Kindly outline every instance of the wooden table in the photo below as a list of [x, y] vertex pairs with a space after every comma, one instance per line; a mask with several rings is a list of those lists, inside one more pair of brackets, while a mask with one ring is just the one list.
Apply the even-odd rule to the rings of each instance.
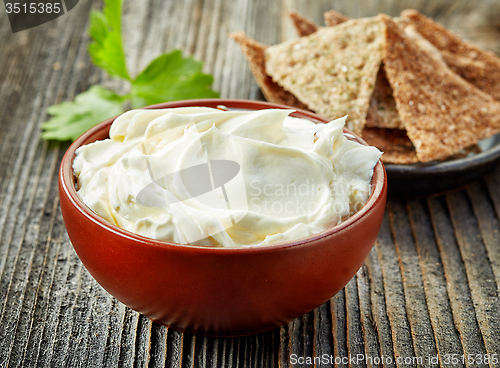
[[[89, 38], [87, 31], [89, 9], [103, 7], [101, 2], [82, 1], [70, 13], [51, 22], [33, 29], [13, 34], [10, 29], [4, 7], [0, 8], [0, 367], [162, 367], [333, 366], [382, 366], [381, 361], [387, 366], [437, 366], [435, 358], [439, 353], [441, 366], [483, 366], [477, 361], [489, 354], [491, 366], [499, 367], [500, 341], [500, 307], [498, 287], [500, 280], [500, 166], [467, 188], [444, 196], [414, 200], [390, 200], [378, 239], [365, 264], [345, 288], [324, 305], [278, 329], [263, 334], [237, 338], [208, 338], [179, 333], [161, 326], [127, 308], [104, 291], [82, 266], [69, 241], [61, 218], [57, 189], [57, 169], [68, 144], [40, 140], [40, 125], [46, 118], [46, 107], [71, 98], [91, 85], [101, 83], [122, 93], [126, 85], [109, 78], [92, 64], [87, 53]], [[263, 43], [272, 44], [296, 36], [285, 12], [296, 10], [320, 23], [323, 12], [332, 8], [354, 17], [373, 15], [380, 11], [394, 15], [407, 6], [403, 3], [389, 1], [263, 0], [235, 0], [137, 1], [125, 0], [123, 30], [130, 71], [135, 74], [162, 52], [179, 48], [205, 62], [205, 70], [215, 76], [214, 88], [224, 97], [259, 99], [261, 95], [238, 46], [227, 37], [228, 32], [242, 30]], [[411, 4], [492, 50], [499, 50], [498, 38], [493, 37], [495, 29], [480, 28], [486, 22], [499, 20], [498, 1], [471, 2], [422, 0]], [[466, 363], [471, 356], [475, 364]]]

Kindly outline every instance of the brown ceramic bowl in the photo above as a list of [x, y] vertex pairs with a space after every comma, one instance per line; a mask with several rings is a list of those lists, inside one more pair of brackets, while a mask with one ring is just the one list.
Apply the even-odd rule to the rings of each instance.
[[[372, 194], [363, 208], [341, 224], [319, 234], [289, 242], [266, 246], [247, 248], [212, 248], [175, 244], [143, 237], [114, 226], [91, 211], [77, 196], [72, 165], [76, 148], [107, 137], [113, 118], [105, 121], [86, 132], [69, 147], [61, 163], [59, 188], [62, 213], [69, 237], [80, 259], [94, 278], [111, 294], [126, 305], [163, 325], [182, 331], [212, 336], [232, 336], [259, 333], [279, 326], [318, 307], [343, 288], [361, 266], [373, 245], [381, 225], [386, 199], [386, 174], [381, 161], [376, 165], [372, 181]], [[188, 106], [225, 106], [229, 109], [242, 109], [289, 108], [284, 106], [256, 101], [213, 99], [172, 102], [148, 107], [153, 109]], [[328, 121], [309, 112], [297, 111], [291, 115], [321, 123]], [[366, 144], [362, 139], [355, 137], [359, 142]]]

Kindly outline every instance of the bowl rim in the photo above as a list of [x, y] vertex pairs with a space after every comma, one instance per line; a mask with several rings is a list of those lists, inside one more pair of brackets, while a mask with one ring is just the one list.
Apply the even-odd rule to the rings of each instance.
[[[98, 124], [84, 133], [72, 143], [65, 153], [61, 162], [59, 176], [60, 187], [77, 211], [98, 226], [117, 235], [140, 243], [144, 245], [151, 245], [171, 249], [180, 249], [195, 252], [236, 253], [250, 253], [277, 250], [305, 246], [313, 241], [346, 231], [370, 213], [373, 209], [384, 197], [387, 190], [387, 175], [383, 164], [380, 159], [374, 168], [372, 178], [372, 192], [368, 200], [360, 210], [346, 220], [331, 228], [310, 236], [289, 241], [263, 245], [236, 247], [212, 247], [175, 243], [146, 237], [121, 228], [109, 222], [95, 213], [79, 198], [74, 184], [73, 163], [76, 149], [82, 146], [84, 142], [91, 139], [105, 129], [109, 129], [112, 123], [120, 114]], [[290, 116], [305, 118], [316, 123], [327, 123], [329, 120], [308, 111], [284, 105], [262, 101], [238, 99], [194, 99], [169, 102], [147, 106], [140, 109], [160, 109], [180, 107], [192, 107], [196, 106], [209, 107], [223, 106], [232, 109], [238, 109], [257, 110], [273, 108], [295, 110]], [[351, 134], [360, 144], [368, 145], [364, 140], [344, 127], [344, 134]]]

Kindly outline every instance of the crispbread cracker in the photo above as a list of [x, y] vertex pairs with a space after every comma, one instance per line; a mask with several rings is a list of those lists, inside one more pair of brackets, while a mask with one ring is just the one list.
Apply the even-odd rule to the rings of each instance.
[[377, 75], [377, 81], [370, 100], [370, 104], [367, 115], [366, 122], [367, 127], [377, 128], [400, 129], [404, 129], [404, 125], [400, 118], [394, 98], [392, 89], [387, 79], [384, 67], [382, 64]]
[[313, 111], [330, 119], [349, 114], [347, 125], [353, 132], [360, 134], [366, 124], [366, 115], [380, 65], [385, 41], [384, 24], [380, 17], [368, 18], [348, 21], [334, 27], [323, 28], [311, 35], [270, 47], [265, 52], [265, 65], [267, 74], [276, 82], [303, 102]]
[[400, 22], [398, 25], [400, 29], [404, 30], [407, 37], [413, 42], [426, 51], [429, 55], [435, 59], [440, 62], [445, 62], [441, 52], [426, 39], [420, 34], [412, 24], [405, 24]]
[[[365, 126], [377, 128], [400, 129], [405, 129], [404, 124], [400, 119], [395, 100], [394, 100], [392, 88], [390, 85], [385, 72], [383, 63], [379, 71], [376, 84], [370, 101], [370, 105], [367, 116], [367, 122]], [[397, 17], [392, 19], [400, 28], [404, 30], [407, 36], [413, 41], [430, 53], [435, 58], [442, 60], [440, 52], [418, 33], [412, 25], [410, 25], [402, 18]]]
[[332, 9], [332, 10], [325, 12], [324, 15], [325, 24], [330, 27], [335, 26], [342, 23], [347, 21], [351, 19], [350, 18], [340, 13], [339, 13]]
[[[377, 77], [376, 82], [371, 98], [366, 120], [366, 126], [370, 127], [394, 129], [404, 129], [404, 124], [402, 123], [397, 110], [396, 104], [392, 95], [392, 89], [389, 84], [382, 65], [379, 70]], [[332, 27], [350, 20], [350, 18], [334, 10], [331, 10], [324, 13], [325, 25]]]
[[275, 103], [283, 104], [294, 107], [303, 109], [307, 109], [307, 106], [302, 103], [293, 95], [285, 90], [277, 84], [273, 82], [271, 77], [266, 74], [264, 60], [264, 52], [268, 46], [262, 44], [252, 39], [242, 32], [230, 33], [230, 37], [236, 41], [241, 47], [249, 63], [251, 70], [267, 101]]
[[408, 38], [388, 16], [382, 16], [386, 26], [386, 40], [384, 55], [385, 70], [393, 91], [399, 113], [407, 131], [408, 136], [415, 147], [419, 161], [424, 162], [444, 159], [484, 138], [488, 137], [500, 131], [500, 103], [496, 102], [491, 96], [475, 87], [451, 71], [446, 64], [431, 56], [428, 52], [409, 40]]
[[380, 149], [383, 153], [381, 158], [384, 163], [399, 164], [409, 164], [418, 162], [418, 161], [415, 149], [412, 143], [404, 130], [394, 129], [365, 128], [362, 133], [363, 138], [369, 145], [373, 145]]
[[[413, 145], [407, 135], [405, 130], [395, 129], [365, 128], [362, 134], [363, 139], [370, 145], [375, 146], [383, 152], [381, 159], [385, 164], [410, 164], [419, 162]], [[481, 152], [481, 148], [476, 144], [463, 149], [448, 158], [449, 159], [457, 159], [467, 157], [470, 153], [477, 154]]]
[[453, 71], [483, 91], [493, 96], [494, 99], [500, 100], [500, 58], [493, 53], [482, 49], [465, 41], [438, 23], [424, 16], [417, 11], [409, 9], [402, 12], [401, 14], [403, 18], [414, 26], [419, 33], [438, 49], [440, 50], [445, 61]]
[[308, 36], [316, 32], [320, 27], [310, 19], [305, 17], [294, 11], [291, 11], [289, 14], [297, 33], [299, 37], [303, 37]]

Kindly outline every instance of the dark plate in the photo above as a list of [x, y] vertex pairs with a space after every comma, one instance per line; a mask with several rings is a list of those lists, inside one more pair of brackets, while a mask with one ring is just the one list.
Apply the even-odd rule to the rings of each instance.
[[490, 170], [500, 160], [500, 133], [494, 136], [478, 142], [482, 152], [477, 154], [472, 154], [466, 157], [442, 162], [436, 162], [407, 165], [402, 165], [386, 164], [385, 166], [388, 178], [388, 185], [389, 195], [403, 197], [415, 197], [441, 193], [462, 187], [472, 182]]

